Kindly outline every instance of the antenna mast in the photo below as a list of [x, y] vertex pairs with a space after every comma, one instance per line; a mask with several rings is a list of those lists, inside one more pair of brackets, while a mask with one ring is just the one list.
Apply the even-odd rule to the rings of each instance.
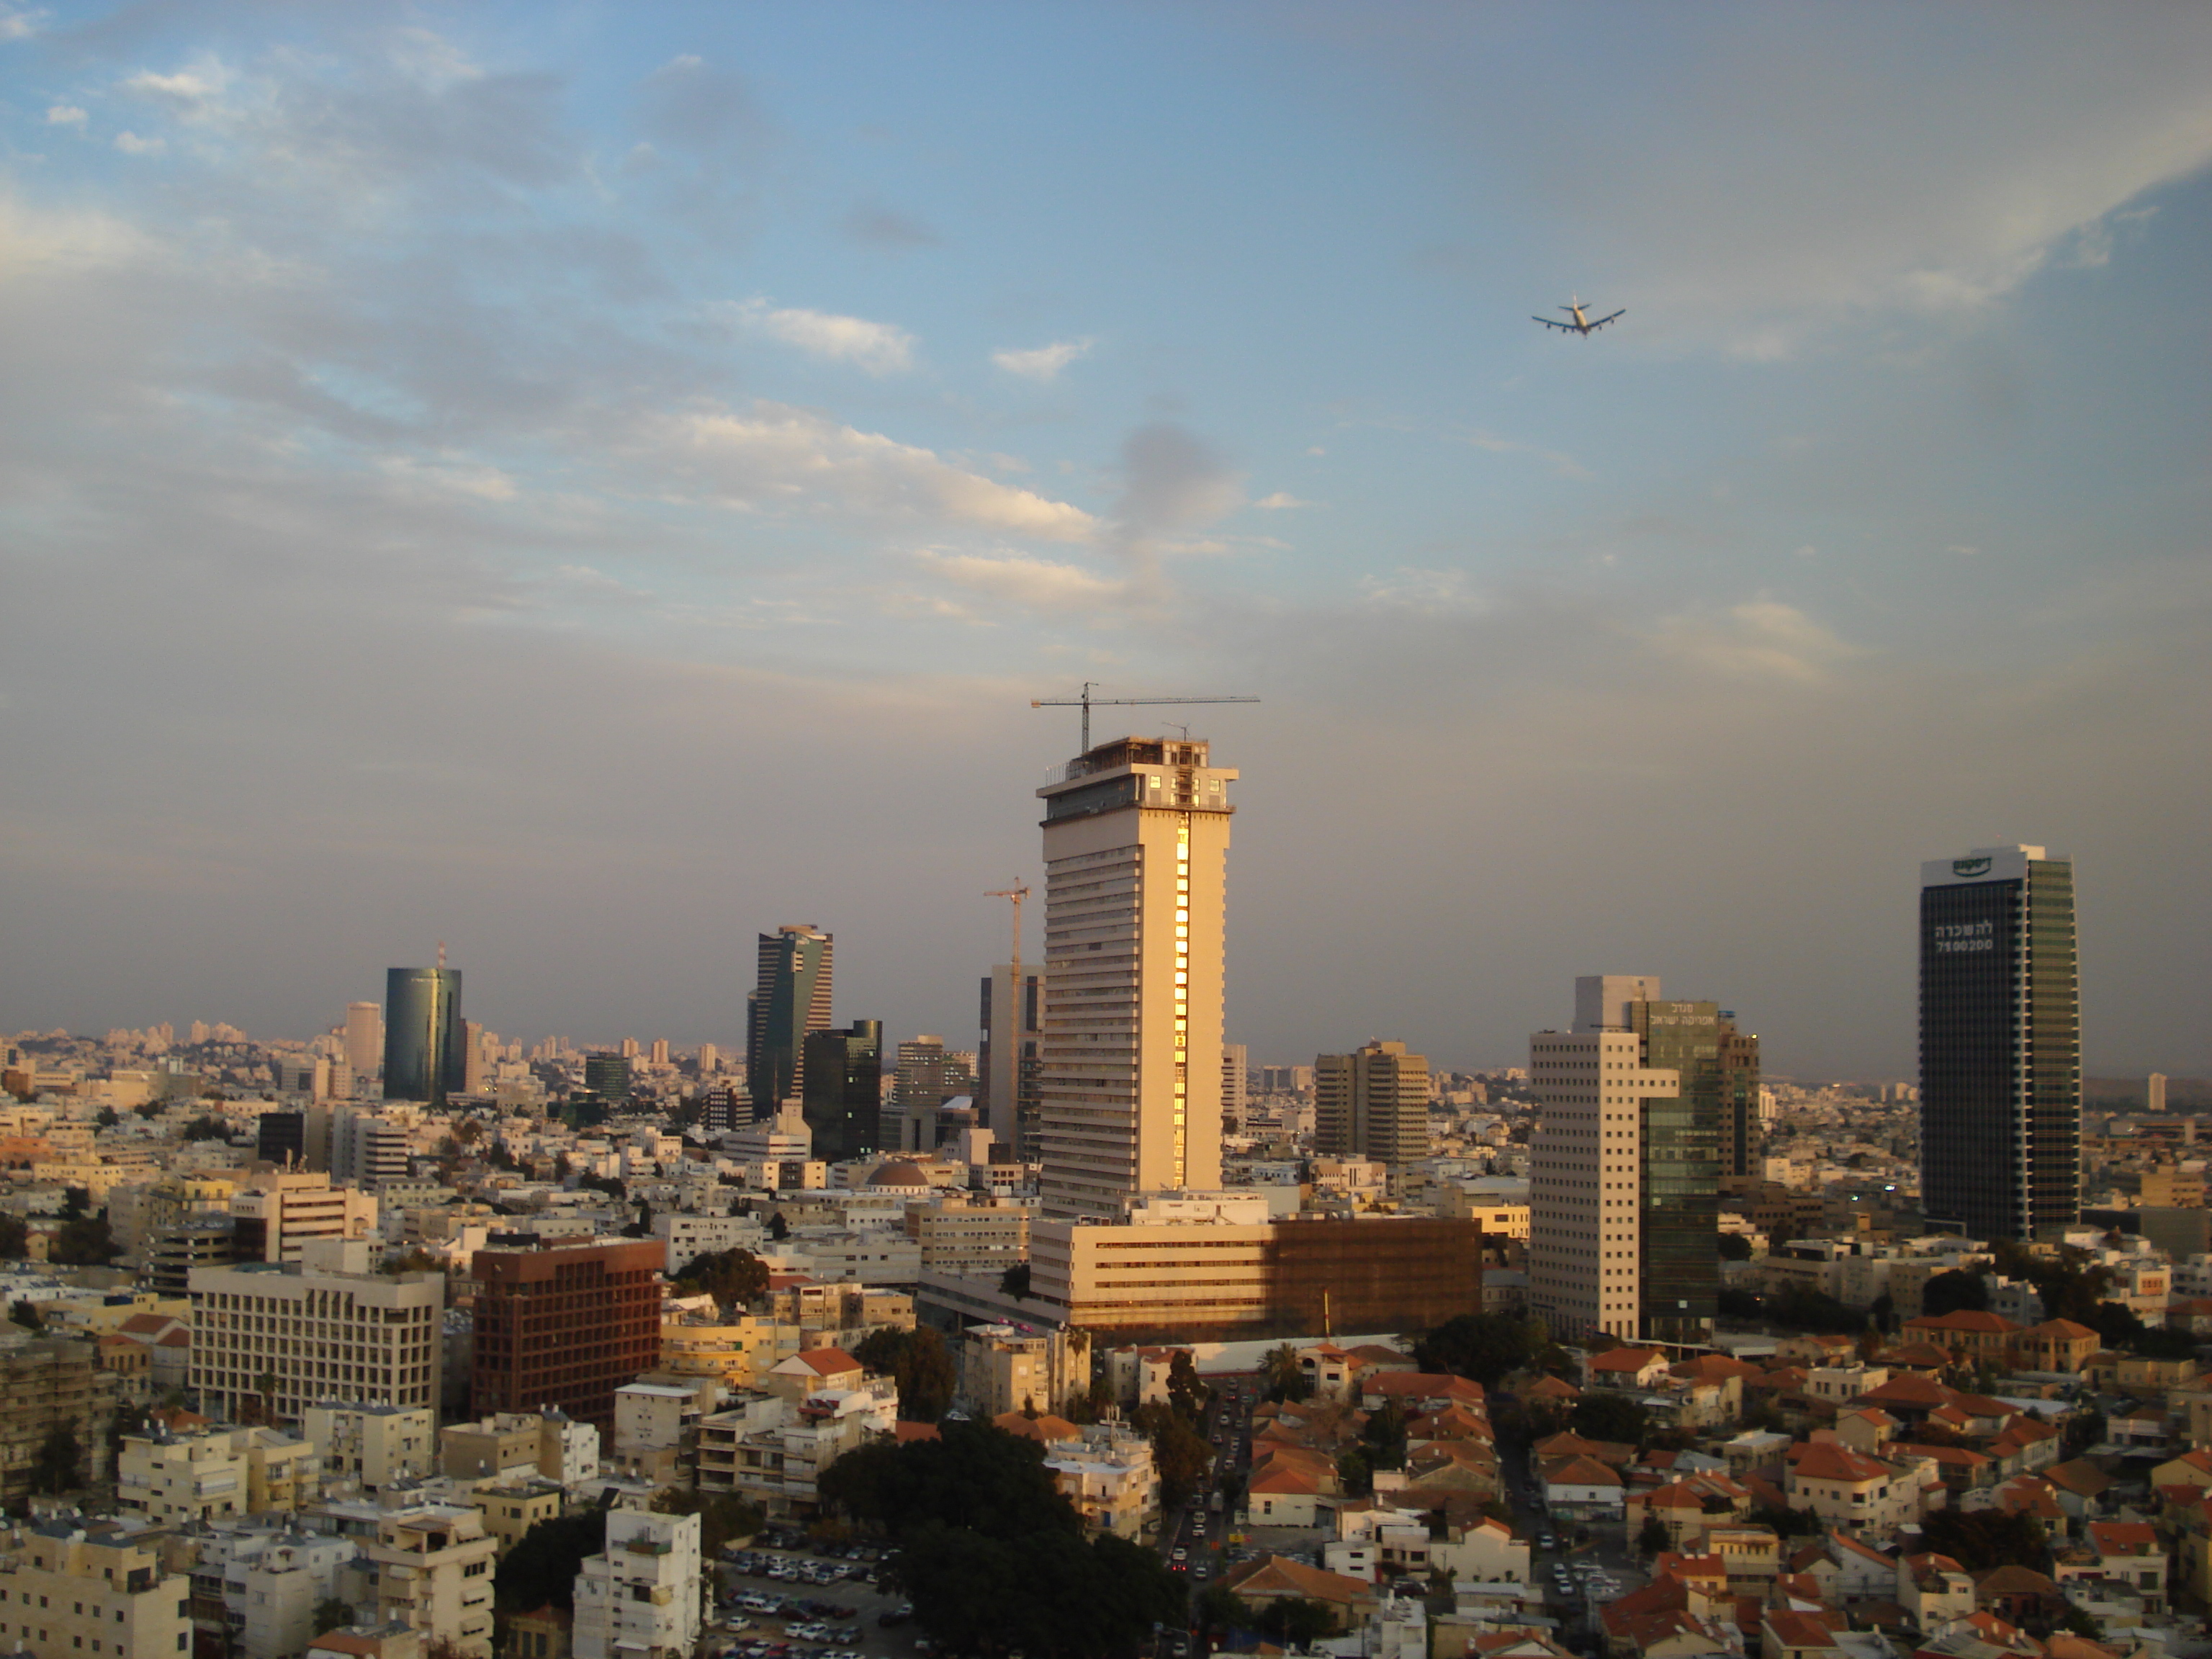
[[1170, 696], [1113, 698], [1096, 697], [1092, 694], [1096, 683], [1085, 681], [1077, 699], [1032, 699], [1031, 708], [1078, 706], [1081, 711], [1081, 742], [1079, 752], [1087, 753], [1091, 747], [1090, 711], [1093, 706], [1153, 706], [1200, 704], [1257, 703], [1261, 700], [1255, 696]]

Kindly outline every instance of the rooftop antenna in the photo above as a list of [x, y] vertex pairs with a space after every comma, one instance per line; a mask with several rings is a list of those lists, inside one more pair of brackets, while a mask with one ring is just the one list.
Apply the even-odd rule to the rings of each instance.
[[436, 966], [441, 971], [445, 969], [447, 961], [447, 948], [444, 941], [439, 940], [437, 946]]
[[1092, 693], [1097, 683], [1085, 681], [1077, 699], [1036, 699], [1031, 701], [1031, 708], [1077, 706], [1081, 709], [1080, 753], [1087, 753], [1091, 747], [1090, 711], [1093, 706], [1153, 706], [1202, 704], [1258, 703], [1261, 698], [1243, 696], [1168, 696], [1109, 698], [1094, 696]]

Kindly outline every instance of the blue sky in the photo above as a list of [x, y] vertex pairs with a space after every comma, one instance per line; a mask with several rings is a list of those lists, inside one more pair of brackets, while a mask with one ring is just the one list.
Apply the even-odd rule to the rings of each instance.
[[[1275, 1060], [1400, 1036], [1449, 1064], [1504, 1064], [1565, 1009], [1574, 973], [1637, 970], [1740, 1009], [1784, 1072], [1910, 1076], [1916, 864], [1993, 841], [2044, 842], [2080, 860], [2090, 1067], [2209, 1072], [2207, 799], [2206, 325], [2212, 21], [2195, 8], [1887, 7], [21, 5], [0, 11], [0, 566], [14, 639], [0, 665], [9, 785], [0, 801], [0, 1027], [218, 1018], [305, 1035], [443, 937], [470, 975], [470, 1012], [516, 1034], [732, 1040], [755, 930], [805, 919], [839, 934], [840, 1014], [962, 1036], [1003, 920], [981, 891], [1037, 873], [1032, 787], [1072, 744], [1072, 721], [1027, 704], [1094, 678], [1110, 694], [1247, 692], [1266, 702], [1198, 720], [1245, 776], [1231, 882], [1231, 1033]], [[1627, 316], [1587, 341], [1533, 324], [1573, 293]]]

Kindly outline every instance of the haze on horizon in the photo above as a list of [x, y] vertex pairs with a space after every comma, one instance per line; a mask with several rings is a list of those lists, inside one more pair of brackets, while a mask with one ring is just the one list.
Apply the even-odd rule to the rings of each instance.
[[[2206, 552], [2212, 15], [2200, 8], [1158, 6], [800, 8], [0, 3], [0, 1030], [229, 1019], [258, 1036], [312, 1034], [446, 940], [474, 1017], [511, 1036], [739, 1043], [756, 933], [803, 920], [836, 933], [838, 1014], [972, 1042], [978, 977], [1006, 951], [1006, 884], [1040, 879], [1035, 786], [1074, 749], [1075, 717], [1033, 696], [1249, 693], [1261, 705], [1187, 713], [1243, 780], [1231, 855], [1229, 1033], [1260, 1063], [1401, 1036], [1443, 1066], [1521, 1064], [1528, 1030], [1568, 1019], [1576, 973], [1641, 972], [1738, 1011], [1781, 1074], [1910, 1078], [1917, 863], [2014, 841], [2071, 854], [2080, 888], [2086, 1072], [2210, 1074], [2212, 563]], [[1534, 325], [1571, 293], [1627, 316], [1589, 340]]]

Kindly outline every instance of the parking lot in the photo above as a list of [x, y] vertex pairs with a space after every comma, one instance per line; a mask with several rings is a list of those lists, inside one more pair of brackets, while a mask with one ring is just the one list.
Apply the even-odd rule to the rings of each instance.
[[881, 1545], [809, 1546], [795, 1535], [773, 1529], [717, 1564], [717, 1607], [702, 1634], [702, 1654], [739, 1659], [910, 1659], [927, 1646], [902, 1594], [878, 1586], [888, 1550]]

